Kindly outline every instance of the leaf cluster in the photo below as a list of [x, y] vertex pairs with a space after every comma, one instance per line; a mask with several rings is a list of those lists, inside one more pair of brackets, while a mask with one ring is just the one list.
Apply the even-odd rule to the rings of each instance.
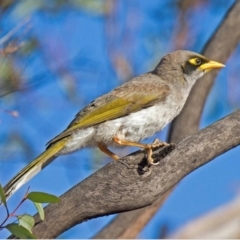
[[[3, 188], [2, 187], [0, 183], [0, 202], [2, 202], [6, 210], [6, 216], [2, 223], [0, 223], [0, 231], [4, 229], [6, 229], [10, 231], [13, 235], [21, 239], [36, 239], [36, 237], [32, 232], [33, 226], [34, 228], [35, 222], [33, 216], [30, 215], [26, 213], [18, 215], [16, 212], [25, 201], [28, 200], [32, 202], [35, 206], [39, 214], [41, 220], [43, 221], [45, 217], [44, 214], [44, 210], [42, 204], [45, 203], [57, 203], [61, 200], [59, 198], [51, 194], [46, 193], [42, 192], [30, 192], [29, 194], [27, 190], [27, 192], [23, 198], [14, 210], [10, 213], [7, 203]], [[17, 218], [11, 223], [5, 224], [9, 218]]]

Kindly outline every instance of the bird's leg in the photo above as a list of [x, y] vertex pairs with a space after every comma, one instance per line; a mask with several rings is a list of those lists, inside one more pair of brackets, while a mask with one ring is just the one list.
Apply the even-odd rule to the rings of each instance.
[[154, 163], [152, 156], [152, 148], [154, 148], [164, 146], [169, 146], [169, 144], [164, 142], [160, 142], [157, 138], [152, 144], [144, 144], [136, 142], [132, 142], [127, 140], [116, 138], [118, 137], [113, 137], [113, 141], [118, 144], [120, 145], [127, 146], [132, 146], [142, 148], [147, 150], [147, 159], [149, 164], [152, 165], [158, 165], [159, 163], [160, 162]]
[[107, 147], [104, 143], [98, 143], [98, 148], [103, 152], [115, 160], [118, 160], [119, 158], [119, 157], [109, 150]]

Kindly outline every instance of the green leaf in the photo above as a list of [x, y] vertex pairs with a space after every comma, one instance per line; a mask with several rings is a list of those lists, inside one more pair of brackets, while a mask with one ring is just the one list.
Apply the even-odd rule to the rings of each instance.
[[45, 217], [43, 208], [41, 203], [33, 202], [39, 214], [41, 220], [44, 220]]
[[0, 204], [1, 204], [1, 201], [4, 205], [6, 209], [7, 207], [6, 199], [3, 188], [2, 187], [0, 183], [0, 202], [1, 200]]
[[41, 203], [56, 203], [60, 202], [60, 198], [58, 198], [58, 197], [51, 194], [49, 194], [41, 192], [32, 192], [27, 195], [27, 199], [28, 199], [34, 202]]
[[19, 225], [15, 223], [11, 223], [11, 224], [6, 225], [6, 228], [15, 236], [22, 239], [36, 239], [36, 237], [28, 230], [22, 226], [19, 226]]
[[31, 232], [32, 232], [32, 229], [35, 223], [34, 219], [31, 215], [27, 214], [23, 214], [25, 215], [21, 215], [17, 216], [19, 223], [20, 226], [22, 226], [27, 229]]

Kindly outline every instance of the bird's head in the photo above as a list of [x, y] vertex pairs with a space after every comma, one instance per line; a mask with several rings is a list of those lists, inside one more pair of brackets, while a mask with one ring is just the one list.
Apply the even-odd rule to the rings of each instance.
[[160, 76], [164, 79], [170, 81], [177, 81], [184, 78], [184, 81], [191, 83], [195, 83], [195, 81], [201, 77], [207, 72], [215, 68], [222, 68], [226, 66], [216, 61], [212, 61], [201, 55], [197, 53], [189, 51], [184, 50], [180, 50], [171, 53], [163, 57], [153, 72]]

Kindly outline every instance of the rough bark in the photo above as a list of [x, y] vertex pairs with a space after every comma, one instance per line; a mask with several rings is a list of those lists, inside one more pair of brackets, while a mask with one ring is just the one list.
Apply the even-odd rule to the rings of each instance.
[[[66, 230], [81, 222], [100, 216], [138, 209], [149, 205], [153, 203], [161, 196], [189, 173], [210, 161], [219, 155], [240, 144], [240, 130], [239, 126], [240, 118], [240, 110], [191, 136], [186, 138], [175, 147], [177, 148], [161, 160], [158, 166], [147, 168], [143, 171], [141, 167], [145, 165], [146, 161], [144, 152], [140, 151], [125, 157], [118, 161], [110, 163], [93, 174], [61, 196], [61, 202], [58, 204], [50, 204], [45, 209], [46, 217], [45, 221], [39, 223], [34, 227], [33, 231], [38, 237], [45, 238], [54, 238]], [[162, 155], [161, 149], [154, 150], [154, 157], [157, 161]], [[35, 220], [40, 220], [37, 216]]]
[[139, 231], [139, 229], [141, 230], [152, 217], [163, 203], [172, 191], [172, 188], [162, 195], [159, 199], [149, 206], [129, 212], [124, 212], [120, 214], [106, 227], [101, 230], [95, 237], [94, 235], [94, 239], [115, 239], [113, 238], [125, 239], [134, 238]]

